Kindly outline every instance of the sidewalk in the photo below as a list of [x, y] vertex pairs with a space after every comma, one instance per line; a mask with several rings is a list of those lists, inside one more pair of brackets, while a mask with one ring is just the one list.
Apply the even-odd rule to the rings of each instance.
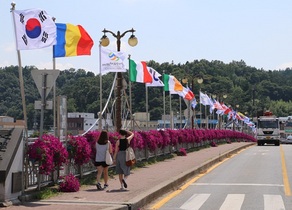
[[43, 210], [80, 210], [78, 209], [86, 210], [93, 209], [98, 210], [102, 209], [109, 210], [127, 209], [136, 210], [148, 204], [165, 193], [176, 189], [186, 181], [195, 175], [205, 170], [214, 164], [222, 160], [232, 154], [237, 152], [242, 149], [255, 144], [250, 142], [233, 142], [235, 143], [221, 145], [217, 147], [212, 147], [189, 153], [185, 156], [179, 156], [142, 168], [131, 170], [131, 174], [127, 180], [128, 188], [124, 191], [120, 191], [120, 184], [117, 176], [109, 180], [109, 189], [106, 191], [97, 191], [95, 185], [82, 187], [79, 192], [71, 193], [63, 193], [59, 196], [44, 200], [32, 202], [26, 202], [17, 206], [6, 207], [7, 210], [16, 210], [36, 208]]

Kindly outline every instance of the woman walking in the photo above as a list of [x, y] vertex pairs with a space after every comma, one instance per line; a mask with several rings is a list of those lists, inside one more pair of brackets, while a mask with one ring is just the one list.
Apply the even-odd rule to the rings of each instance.
[[124, 130], [120, 130], [119, 133], [121, 135], [119, 140], [116, 143], [115, 148], [114, 161], [116, 164], [116, 172], [119, 176], [119, 180], [121, 185], [121, 190], [123, 190], [128, 187], [126, 182], [127, 178], [130, 174], [130, 167], [126, 165], [126, 150], [130, 144], [131, 141], [134, 136], [134, 133]]
[[[97, 168], [97, 173], [96, 182], [97, 182], [96, 186], [98, 190], [102, 190], [107, 188], [108, 186], [108, 166], [105, 161], [106, 157], [106, 151], [109, 150], [109, 153], [112, 154], [112, 146], [109, 140], [108, 132], [105, 130], [103, 130], [100, 134], [98, 141], [96, 143], [96, 152], [95, 165]], [[103, 174], [104, 182], [104, 187], [102, 187], [100, 182], [102, 174]]]

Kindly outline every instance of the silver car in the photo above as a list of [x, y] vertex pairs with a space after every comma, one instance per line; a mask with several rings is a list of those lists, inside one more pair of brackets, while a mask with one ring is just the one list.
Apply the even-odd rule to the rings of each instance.
[[288, 135], [286, 139], [281, 142], [284, 144], [292, 144], [292, 135], [289, 135], [289, 137]]

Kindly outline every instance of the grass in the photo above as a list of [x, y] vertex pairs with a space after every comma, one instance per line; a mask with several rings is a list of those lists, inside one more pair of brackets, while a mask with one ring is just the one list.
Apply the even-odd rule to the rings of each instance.
[[58, 195], [62, 193], [60, 192], [59, 191], [57, 186], [52, 186], [54, 187], [46, 187], [42, 189], [36, 193], [34, 193], [33, 198], [38, 200], [47, 199]]

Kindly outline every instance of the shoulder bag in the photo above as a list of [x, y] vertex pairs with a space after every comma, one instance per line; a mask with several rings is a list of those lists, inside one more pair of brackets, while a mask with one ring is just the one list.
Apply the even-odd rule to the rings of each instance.
[[129, 146], [126, 150], [126, 165], [129, 166], [133, 166], [136, 162], [135, 154], [131, 146]]
[[106, 160], [105, 161], [107, 165], [112, 165], [113, 164], [113, 160], [111, 155], [109, 151], [110, 142], [109, 144], [108, 142], [108, 146], [106, 152]]

